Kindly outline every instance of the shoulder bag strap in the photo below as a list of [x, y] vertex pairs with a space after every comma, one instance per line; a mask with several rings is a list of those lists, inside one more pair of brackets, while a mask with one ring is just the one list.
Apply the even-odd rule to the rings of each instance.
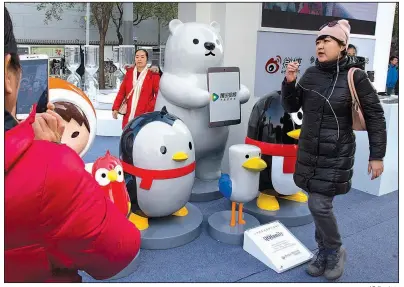
[[350, 91], [352, 99], [352, 103], [354, 104], [356, 103], [361, 109], [361, 107], [358, 95], [357, 96], [357, 92], [355, 88], [354, 77], [354, 72], [360, 68], [351, 68], [348, 72], [348, 84]]

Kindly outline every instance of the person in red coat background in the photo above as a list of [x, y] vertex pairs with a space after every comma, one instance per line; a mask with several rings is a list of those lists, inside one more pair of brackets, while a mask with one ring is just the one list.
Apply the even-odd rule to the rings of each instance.
[[36, 106], [25, 121], [18, 123], [15, 117], [17, 97], [21, 76], [21, 68], [9, 13], [5, 7], [4, 20], [5, 42], [5, 93], [4, 97], [5, 111], [5, 221], [4, 229], [5, 249], [5, 282], [81, 282], [78, 270], [83, 270], [94, 278], [100, 280], [125, 277], [135, 270], [140, 247], [140, 232], [118, 209], [105, 195], [103, 191], [92, 175], [85, 170], [84, 163], [77, 153], [67, 146], [59, 143], [64, 130], [63, 119], [51, 110], [36, 115]]
[[127, 111], [123, 118], [122, 127], [123, 129], [131, 119], [139, 115], [149, 112], [153, 112], [159, 88], [160, 74], [147, 68], [148, 54], [146, 50], [140, 49], [135, 52], [135, 66], [127, 69], [127, 71], [115, 100], [112, 108], [113, 110], [112, 114], [114, 119], [118, 118], [118, 112], [123, 102], [127, 99]]

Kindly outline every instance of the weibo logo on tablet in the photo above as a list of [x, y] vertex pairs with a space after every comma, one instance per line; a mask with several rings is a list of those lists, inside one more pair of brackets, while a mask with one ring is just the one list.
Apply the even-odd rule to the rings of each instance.
[[219, 98], [219, 96], [217, 94], [213, 93], [211, 97], [212, 97], [212, 101], [214, 102], [218, 100]]

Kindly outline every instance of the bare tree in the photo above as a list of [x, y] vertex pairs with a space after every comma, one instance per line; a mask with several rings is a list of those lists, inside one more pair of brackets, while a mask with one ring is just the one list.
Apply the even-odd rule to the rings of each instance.
[[150, 18], [153, 17], [154, 13], [153, 15], [155, 5], [161, 4], [162, 3], [154, 2], [134, 2], [133, 5], [133, 25], [136, 26], [140, 24], [141, 22]]
[[123, 37], [120, 31], [123, 21], [123, 3], [115, 3], [115, 10], [112, 14], [112, 20], [116, 28], [116, 32], [119, 44], [120, 45], [124, 44], [123, 43]]
[[[162, 42], [161, 41], [161, 27], [167, 26], [170, 21], [178, 16], [178, 3], [151, 2], [134, 2], [133, 5], [133, 26], [136, 26], [147, 19], [156, 18], [158, 22], [158, 43]], [[120, 30], [122, 26], [123, 20], [123, 3], [115, 3], [115, 8], [112, 14], [112, 20], [115, 26], [117, 36], [120, 46], [123, 42], [123, 37]]]
[[104, 49], [106, 36], [108, 29], [110, 20], [112, 16], [112, 13], [115, 3], [101, 2], [92, 2], [90, 7], [91, 7], [92, 16], [98, 28], [99, 32], [100, 41], [99, 50], [99, 85], [100, 89], [105, 89], [104, 62]]
[[[100, 41], [99, 44], [99, 85], [101, 89], [105, 89], [104, 68], [104, 50], [105, 42], [110, 20], [111, 19], [115, 26], [118, 40], [120, 45], [123, 43], [123, 37], [120, 30], [123, 22], [123, 3], [95, 2], [91, 2], [91, 18], [86, 20], [86, 21], [90, 20], [90, 23], [98, 28]], [[154, 2], [135, 2], [133, 5], [133, 24], [134, 26], [138, 25], [145, 20], [152, 18], [156, 18], [158, 22], [158, 45], [161, 41], [161, 26], [167, 26], [170, 21], [178, 16], [178, 3]], [[80, 11], [84, 11], [86, 3], [74, 3], [46, 2], [37, 4], [37, 11], [45, 10], [45, 16], [44, 23], [47, 24], [51, 21], [55, 20], [58, 21], [62, 20], [62, 16], [65, 9], [75, 9]]]
[[44, 22], [47, 26], [51, 20], [52, 22], [53, 18], [54, 20], [58, 21], [62, 20], [62, 15], [64, 10], [67, 9], [73, 9], [77, 8], [75, 5], [79, 3], [58, 3], [60, 2], [52, 3], [48, 3], [44, 2], [46, 3], [41, 3], [37, 4], [37, 10], [40, 11], [46, 9]]
[[162, 44], [161, 43], [161, 27], [165, 27], [168, 26], [169, 22], [174, 19], [178, 18], [178, 3], [168, 2], [162, 2], [158, 3], [154, 3], [157, 4], [154, 6], [153, 15], [157, 20], [158, 22], [158, 45]]
[[[138, 25], [145, 20], [152, 18], [154, 15], [155, 10], [155, 6], [162, 3], [144, 2], [140, 2], [136, 3], [133, 3], [133, 15], [134, 19], [133, 22], [133, 27]], [[123, 36], [121, 32], [121, 28], [123, 23], [123, 3], [114, 3], [115, 5], [112, 14], [111, 18], [114, 24], [116, 30], [116, 34], [118, 39], [119, 45], [123, 45]]]
[[[90, 20], [90, 23], [97, 27], [99, 32], [100, 41], [99, 46], [99, 85], [101, 89], [105, 89], [104, 66], [104, 48], [107, 30], [108, 32], [109, 22], [112, 17], [112, 13], [115, 3], [101, 2], [91, 2], [90, 8], [91, 10], [91, 19], [86, 19], [86, 21]], [[40, 11], [45, 9], [45, 16], [44, 23], [47, 24], [52, 20], [61, 21], [64, 10], [69, 9], [77, 9], [80, 11], [84, 11], [85, 3], [66, 3], [54, 2], [52, 3], [41, 3], [37, 4], [37, 10]]]

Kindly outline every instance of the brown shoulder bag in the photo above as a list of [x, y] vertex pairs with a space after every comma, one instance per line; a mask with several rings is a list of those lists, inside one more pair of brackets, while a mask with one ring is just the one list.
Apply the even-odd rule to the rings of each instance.
[[360, 131], [366, 131], [366, 123], [363, 114], [363, 110], [360, 104], [359, 98], [356, 91], [354, 83], [354, 77], [353, 79], [354, 72], [359, 69], [357, 68], [351, 68], [348, 72], [348, 83], [352, 99], [352, 118], [353, 122], [352, 126], [353, 130]]

